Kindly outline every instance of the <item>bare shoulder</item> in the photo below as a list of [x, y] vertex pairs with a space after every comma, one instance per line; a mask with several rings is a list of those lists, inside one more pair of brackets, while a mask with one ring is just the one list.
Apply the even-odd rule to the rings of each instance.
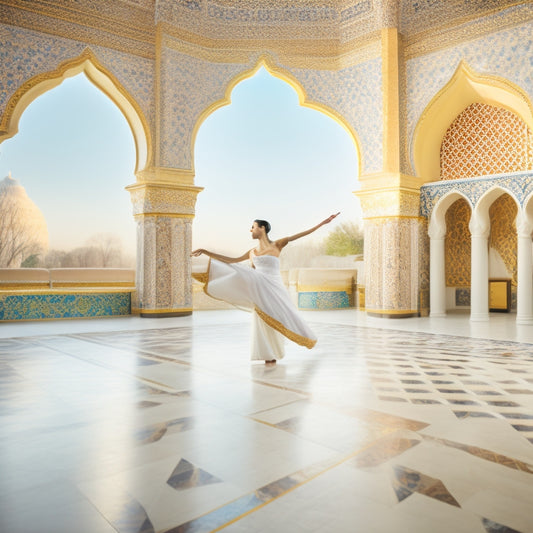
[[274, 242], [275, 246], [280, 250], [284, 248], [288, 243], [289, 242], [289, 238], [288, 237], [284, 237], [284, 238], [279, 239]]

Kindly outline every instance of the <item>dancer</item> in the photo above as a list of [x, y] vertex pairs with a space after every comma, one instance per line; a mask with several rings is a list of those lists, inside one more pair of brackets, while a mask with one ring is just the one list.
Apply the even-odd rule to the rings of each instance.
[[[197, 257], [203, 254], [210, 258], [204, 290], [208, 295], [253, 312], [251, 358], [273, 364], [284, 356], [284, 344], [282, 335], [293, 341], [310, 349], [315, 345], [317, 340], [314, 334], [300, 317], [296, 308], [291, 301], [280, 275], [279, 262], [280, 253], [288, 243], [310, 234], [337, 217], [338, 213], [324, 220], [312, 228], [297, 234], [273, 241], [269, 240], [270, 224], [264, 220], [255, 220], [250, 231], [253, 239], [258, 240], [258, 245], [239, 257], [229, 257], [202, 249], [194, 250], [191, 255]], [[250, 259], [250, 266], [235, 264]]]

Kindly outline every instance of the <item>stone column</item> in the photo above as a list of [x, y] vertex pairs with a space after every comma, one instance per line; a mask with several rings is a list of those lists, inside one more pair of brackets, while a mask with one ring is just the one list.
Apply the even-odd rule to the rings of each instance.
[[470, 321], [487, 321], [489, 318], [488, 255], [488, 238], [490, 229], [490, 225], [488, 221], [478, 213], [474, 212], [471, 217], [470, 226], [472, 247], [471, 252], [471, 310]]
[[[370, 315], [391, 318], [417, 316], [421, 313], [421, 293], [427, 276], [420, 273], [427, 258], [427, 251], [425, 243], [427, 236], [426, 221], [418, 215], [419, 207], [419, 193], [417, 189], [407, 190], [393, 190], [397, 187], [379, 186], [384, 179], [391, 185], [399, 178], [392, 176], [371, 179], [376, 188], [369, 189], [366, 179], [362, 179], [363, 187], [357, 194], [360, 199], [364, 215], [365, 243], [365, 309]], [[404, 175], [402, 181], [407, 185], [410, 180]]]
[[432, 221], [429, 226], [430, 248], [430, 317], [446, 317], [446, 290], [445, 267], [445, 238], [446, 228]]
[[516, 322], [519, 324], [533, 324], [533, 252], [532, 239], [533, 227], [525, 215], [519, 214], [516, 222], [518, 238], [517, 249], [517, 313]]
[[184, 177], [179, 171], [168, 169], [164, 171], [145, 171], [136, 184], [127, 187], [131, 195], [133, 206], [133, 213], [137, 223], [137, 265], [136, 269], [137, 303], [136, 307], [141, 317], [162, 317], [190, 315], [192, 311], [191, 250], [192, 242], [192, 222], [197, 194], [203, 189], [192, 185], [192, 173]]

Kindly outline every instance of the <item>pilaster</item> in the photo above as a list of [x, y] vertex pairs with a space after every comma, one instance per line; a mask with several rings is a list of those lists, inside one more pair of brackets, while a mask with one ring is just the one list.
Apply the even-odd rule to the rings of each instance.
[[137, 310], [142, 317], [159, 317], [188, 315], [192, 313], [191, 262], [190, 258], [192, 242], [192, 220], [194, 216], [197, 194], [203, 189], [193, 185], [194, 177], [193, 172], [174, 169], [152, 168], [139, 173], [137, 183], [126, 187], [131, 195], [134, 216], [137, 223]]
[[371, 315], [385, 317], [402, 317], [417, 316], [427, 311], [429, 290], [427, 223], [425, 218], [419, 216], [419, 191], [416, 178], [396, 173], [383, 173], [362, 178], [363, 188], [356, 194], [360, 199], [364, 216], [366, 280], [365, 287], [366, 311]]

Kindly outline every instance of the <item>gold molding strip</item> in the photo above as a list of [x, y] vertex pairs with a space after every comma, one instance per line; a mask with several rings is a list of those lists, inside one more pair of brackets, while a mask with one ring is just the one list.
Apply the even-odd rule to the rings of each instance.
[[252, 61], [255, 55], [267, 52], [275, 54], [280, 62], [292, 68], [312, 68], [322, 70], [335, 70], [359, 64], [381, 56], [381, 32], [377, 30], [349, 42], [340, 44], [338, 40], [282, 39], [211, 39], [176, 27], [166, 22], [159, 22], [156, 29], [162, 34], [158, 46], [164, 46], [190, 56], [214, 63], [228, 63], [247, 64]]
[[7, 291], [17, 291], [18, 294], [21, 291], [29, 291], [46, 290], [51, 288], [49, 282], [44, 282], [39, 284], [30, 282], [28, 283], [12, 283], [6, 282], [4, 283], [0, 283], [0, 294], [4, 294], [6, 290]]
[[187, 308], [172, 308], [154, 309], [136, 308], [132, 308], [132, 313], [139, 314], [139, 313], [146, 314], [154, 314], [173, 313], [177, 313], [192, 312], [193, 310], [192, 306]]
[[368, 313], [380, 314], [397, 315], [418, 314], [418, 309], [408, 309], [404, 310], [390, 309], [373, 309], [366, 307], [365, 311]]
[[195, 214], [168, 213], [157, 212], [151, 213], [140, 213], [132, 215], [135, 218], [156, 217], [177, 218], [186, 218], [193, 219], [195, 216]]
[[415, 215], [388, 215], [384, 216], [377, 216], [363, 217], [363, 220], [377, 220], [381, 219], [385, 220], [392, 219], [396, 220], [397, 219], [411, 219], [423, 221], [425, 221], [428, 219], [426, 217]]
[[135, 290], [135, 284], [128, 282], [80, 282], [74, 281], [72, 282], [51, 282], [51, 288], [72, 288], [72, 289], [96, 287], [107, 287], [114, 288], [112, 287], [120, 288], [127, 287], [132, 289], [130, 290]]
[[31, 318], [9, 319], [4, 319], [0, 320], [0, 324], [3, 323], [12, 323], [31, 322], [54, 321], [89, 319], [111, 319], [123, 317], [130, 317], [133, 313], [128, 314], [116, 315], [96, 315], [70, 316], [66, 317], [64, 316], [59, 318], [55, 317], [47, 318]]
[[[77, 11], [69, 17], [64, 15], [69, 11], [66, 7], [56, 10], [36, 9], [38, 2], [22, 2], [15, 0], [2, 0], [3, 8], [0, 22], [34, 31], [95, 45], [107, 47], [148, 59], [154, 59], [154, 51], [155, 33], [152, 25], [144, 29], [140, 27], [127, 26], [123, 23], [121, 18], [111, 18], [95, 13], [81, 13]], [[79, 15], [87, 15], [82, 19]]]
[[[498, 8], [488, 11], [481, 16], [478, 14], [466, 16], [460, 19], [456, 19], [443, 26], [420, 32], [404, 38], [405, 48], [405, 60], [428, 54], [483, 37], [490, 34], [527, 23], [533, 19], [533, 9], [528, 13], [527, 8], [532, 6], [530, 0], [521, 0], [502, 9]], [[495, 20], [492, 16], [503, 11], [509, 11], [506, 15]], [[512, 8], [521, 5], [525, 6], [523, 10], [509, 12]], [[465, 28], [468, 23], [472, 24]]]
[[155, 188], [164, 189], [168, 190], [169, 189], [192, 192], [197, 193], [203, 191], [204, 187], [198, 187], [193, 185], [168, 182], [151, 182], [142, 181], [144, 182], [136, 183], [132, 184], [125, 187], [126, 190], [130, 191]]
[[124, 293], [133, 292], [136, 290], [134, 286], [126, 287], [114, 287], [97, 289], [85, 288], [77, 286], [74, 286], [70, 289], [62, 288], [56, 289], [52, 288], [40, 289], [5, 290], [0, 290], [0, 296], [29, 295], [44, 295], [67, 294], [90, 294], [113, 293]]

